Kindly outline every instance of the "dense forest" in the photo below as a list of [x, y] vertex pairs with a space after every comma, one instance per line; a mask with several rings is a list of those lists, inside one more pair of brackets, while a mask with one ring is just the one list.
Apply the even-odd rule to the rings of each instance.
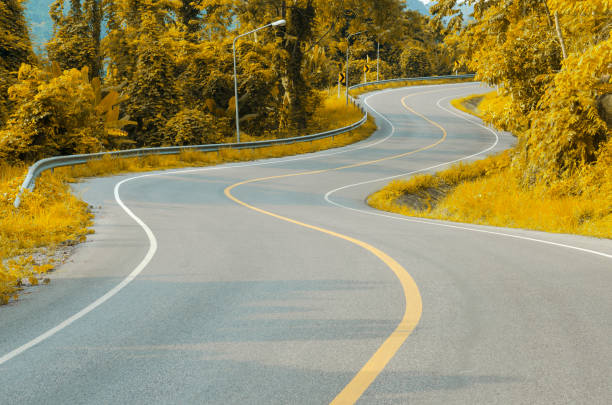
[[[53, 22], [49, 15], [49, 9], [54, 0], [27, 0], [24, 4], [26, 18], [30, 27], [32, 39], [35, 48], [42, 47], [38, 49], [42, 54], [44, 51], [44, 46], [51, 38], [53, 31]], [[413, 10], [425, 15], [429, 16], [428, 5], [424, 5], [420, 0], [405, 0], [405, 7], [409, 10]]]
[[46, 45], [46, 57], [37, 56], [33, 51], [21, 0], [9, 0], [1, 6], [1, 29], [9, 34], [3, 36], [0, 99], [0, 157], [9, 161], [29, 161], [48, 156], [143, 146], [182, 145], [215, 142], [234, 131], [233, 67], [232, 42], [237, 35], [279, 19], [288, 20], [285, 26], [268, 28], [238, 42], [237, 49], [241, 128], [252, 137], [303, 130], [320, 100], [322, 92], [336, 86], [339, 73], [345, 69], [348, 34], [365, 31], [351, 40], [350, 83], [362, 82], [364, 65], [369, 64], [371, 71], [369, 79], [375, 78], [377, 50], [380, 43], [380, 77], [416, 76], [451, 73], [455, 56], [444, 43], [440, 30], [431, 27], [428, 17], [406, 9], [400, 0], [350, 0], [331, 2], [308, 0], [251, 1], [227, 0], [54, 0], [48, 11], [54, 25], [52, 37]]
[[[445, 43], [457, 47], [458, 63], [477, 73], [476, 79], [495, 87], [491, 92], [454, 100], [452, 105], [481, 117], [494, 127], [508, 130], [519, 138], [516, 146], [496, 155], [467, 164], [461, 163], [433, 175], [417, 175], [405, 180], [394, 181], [368, 198], [369, 203], [376, 208], [409, 215], [445, 220], [612, 238], [612, 37], [612, 0], [440, 0], [430, 8], [433, 24], [445, 31]], [[472, 6], [473, 14], [466, 19], [462, 10]]]
[[[458, 46], [462, 63], [477, 74], [477, 78], [498, 88], [499, 96], [495, 106], [488, 112], [488, 121], [498, 127], [511, 131], [519, 137], [519, 145], [513, 156], [513, 171], [525, 186], [537, 184], [562, 184], [566, 193], [580, 193], [585, 190], [576, 189], [575, 175], [580, 177], [597, 166], [607, 178], [597, 179], [612, 186], [612, 169], [607, 159], [612, 158], [611, 130], [612, 124], [612, 39], [610, 33], [612, 26], [612, 0], [523, 0], [501, 1], [475, 0], [439, 0], [431, 9], [434, 16], [433, 23], [447, 34], [446, 42]], [[468, 24], [458, 6], [465, 2], [474, 7], [474, 17]]]
[[[397, 0], [347, 0], [328, 2], [312, 0], [53, 0], [49, 13], [55, 27], [44, 57], [35, 55], [24, 15], [24, 0], [8, 0], [0, 3], [0, 158], [9, 161], [30, 161], [46, 156], [144, 146], [179, 145], [214, 142], [234, 132], [234, 116], [232, 42], [236, 36], [281, 18], [287, 20], [287, 25], [268, 28], [237, 42], [238, 78], [241, 126], [252, 137], [304, 131], [325, 90], [332, 89], [345, 66], [348, 35], [364, 31], [351, 39], [350, 83], [362, 82], [364, 65], [371, 67], [368, 80], [375, 78], [377, 49], [380, 43], [380, 74], [382, 78], [447, 74], [458, 68], [477, 72], [477, 78], [500, 89], [497, 107], [489, 116], [489, 122], [518, 134], [520, 143], [513, 165], [528, 184], [544, 179], [549, 181], [569, 175], [598, 160], [610, 138], [611, 0], [440, 0], [431, 4], [431, 18], [405, 8], [405, 2]], [[466, 18], [465, 9], [474, 11]]]

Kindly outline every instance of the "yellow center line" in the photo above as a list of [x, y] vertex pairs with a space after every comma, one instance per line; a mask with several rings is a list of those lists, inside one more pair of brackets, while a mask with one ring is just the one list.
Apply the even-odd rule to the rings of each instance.
[[275, 179], [317, 174], [364, 166], [407, 156], [430, 149], [444, 142], [447, 137], [447, 131], [439, 124], [419, 113], [407, 105], [406, 100], [410, 97], [442, 91], [435, 90], [417, 93], [402, 98], [401, 102], [404, 108], [440, 129], [443, 135], [439, 140], [427, 146], [408, 152], [374, 160], [334, 168], [259, 178], [244, 181], [231, 185], [224, 190], [224, 194], [234, 202], [254, 211], [300, 226], [339, 238], [359, 246], [378, 257], [396, 275], [403, 289], [405, 300], [405, 312], [397, 327], [353, 378], [335, 398], [331, 404], [354, 404], [382, 371], [417, 325], [422, 315], [422, 299], [417, 285], [406, 269], [384, 252], [366, 242], [320, 227], [282, 216], [251, 205], [233, 196], [231, 192], [236, 188], [243, 185]]

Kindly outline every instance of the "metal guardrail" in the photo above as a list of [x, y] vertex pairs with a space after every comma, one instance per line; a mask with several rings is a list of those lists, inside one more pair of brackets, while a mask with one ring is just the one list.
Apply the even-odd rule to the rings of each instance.
[[[33, 190], [35, 186], [35, 181], [44, 171], [60, 167], [84, 164], [91, 160], [101, 159], [105, 156], [125, 158], [152, 155], [166, 155], [179, 154], [184, 150], [193, 150], [203, 152], [211, 152], [223, 149], [238, 149], [259, 148], [283, 144], [289, 144], [317, 140], [345, 133], [360, 127], [367, 121], [368, 114], [364, 106], [357, 99], [350, 97], [351, 102], [360, 108], [364, 115], [360, 120], [346, 127], [310, 135], [279, 139], [239, 143], [212, 144], [191, 146], [148, 148], [133, 149], [129, 150], [53, 157], [40, 160], [34, 163], [30, 168], [14, 202], [14, 207], [19, 208], [21, 201], [21, 197], [25, 190]], [[405, 82], [416, 81], [473, 78], [475, 75], [464, 75], [428, 77], [392, 79], [359, 84], [349, 87], [350, 91], [358, 88], [395, 82]]]
[[363, 111], [363, 117], [358, 121], [348, 126], [341, 128], [310, 135], [270, 140], [236, 143], [212, 144], [189, 146], [164, 147], [132, 149], [128, 150], [53, 157], [43, 159], [36, 162], [30, 167], [14, 202], [15, 209], [20, 206], [22, 194], [27, 190], [33, 191], [35, 185], [35, 180], [46, 170], [87, 163], [88, 161], [100, 159], [106, 156], [123, 158], [140, 157], [150, 155], [170, 155], [179, 154], [183, 151], [215, 152], [224, 149], [253, 149], [277, 145], [311, 141], [331, 137], [345, 133], [358, 128], [367, 121], [368, 113], [358, 100], [351, 98], [351, 102]]
[[474, 78], [476, 74], [465, 74], [461, 75], [449, 75], [441, 76], [425, 77], [403, 78], [392, 79], [376, 81], [363, 83], [355, 85], [350, 87], [349, 90], [353, 90], [358, 88], [376, 85], [398, 82], [407, 82], [429, 80], [436, 80], [459, 79], [467, 79]]

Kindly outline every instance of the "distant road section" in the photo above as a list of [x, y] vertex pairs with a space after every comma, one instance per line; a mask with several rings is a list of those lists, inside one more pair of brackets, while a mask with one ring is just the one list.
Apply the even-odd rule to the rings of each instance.
[[347, 147], [306, 155], [213, 167], [91, 179], [75, 187], [96, 210], [96, 235], [78, 248], [71, 261], [53, 274], [51, 284], [0, 310], [0, 402], [4, 404], [106, 404], [110, 403], [305, 404], [331, 403], [398, 404], [609, 403], [611, 398], [612, 352], [609, 341], [612, 334], [612, 241], [408, 218], [368, 208], [364, 199], [394, 178], [441, 169], [449, 162], [478, 159], [513, 146], [515, 137], [494, 131], [449, 106], [451, 99], [490, 90], [479, 85], [466, 83], [387, 90], [364, 96], [380, 128], [370, 139]]

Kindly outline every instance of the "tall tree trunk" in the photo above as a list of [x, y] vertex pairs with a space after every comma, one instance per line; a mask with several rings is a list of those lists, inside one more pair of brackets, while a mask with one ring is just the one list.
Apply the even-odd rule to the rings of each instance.
[[90, 16], [90, 28], [92, 37], [92, 41], [95, 51], [95, 56], [92, 63], [90, 74], [90, 78], [98, 77], [102, 77], [102, 64], [101, 41], [101, 28], [103, 17], [103, 11], [102, 0], [94, 0], [91, 5]]
[[554, 19], [555, 23], [556, 31], [560, 44], [562, 50], [563, 58], [564, 59], [568, 58], [567, 57], [567, 53], [564, 39], [559, 20], [558, 12], [554, 12]]
[[283, 0], [282, 11], [287, 22], [284, 45], [285, 57], [283, 61], [281, 82], [284, 90], [284, 106], [281, 116], [280, 129], [302, 129], [306, 127], [307, 121], [307, 100], [310, 92], [310, 88], [304, 79], [302, 73], [302, 67], [304, 56], [302, 44], [307, 40], [311, 33], [314, 16], [314, 8], [311, 0], [308, 0], [302, 8], [295, 2], [289, 5]]
[[567, 57], [564, 38], [561, 29], [557, 12], [555, 12], [554, 17], [554, 24], [553, 22], [553, 18], [552, 16], [546, 0], [542, 0], [546, 13], [547, 18], [550, 29], [555, 29], [555, 34], [556, 34], [561, 47], [563, 59], [566, 59]]

